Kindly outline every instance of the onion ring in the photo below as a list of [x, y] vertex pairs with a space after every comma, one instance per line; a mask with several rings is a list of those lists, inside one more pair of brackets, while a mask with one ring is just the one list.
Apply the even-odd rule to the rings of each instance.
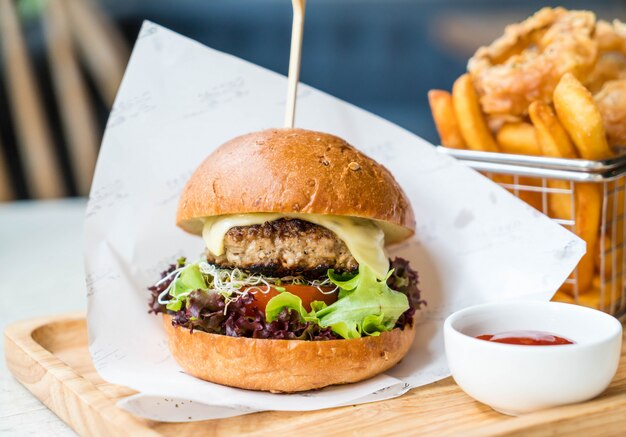
[[602, 20], [597, 21], [595, 39], [598, 43], [598, 47], [601, 52], [619, 52], [626, 55], [626, 24], [617, 19], [612, 22], [612, 24]]
[[606, 82], [621, 79], [626, 79], [626, 24], [618, 20], [614, 20], [612, 24], [602, 20], [598, 20], [596, 27], [595, 39], [598, 43], [599, 55], [599, 59], [584, 84], [593, 93], [598, 92]]
[[626, 24], [616, 19], [611, 23], [601, 20], [597, 22], [595, 38], [601, 53], [599, 59], [590, 76], [586, 85], [594, 94], [594, 100], [601, 113], [608, 141], [612, 146], [617, 145], [626, 146]]
[[479, 48], [468, 64], [468, 70], [472, 76], [478, 93], [483, 111], [488, 114], [525, 115], [531, 102], [539, 100], [549, 103], [552, 99], [552, 94], [561, 77], [569, 72], [584, 81], [591, 71], [598, 57], [598, 43], [594, 38], [596, 20], [593, 12], [583, 11], [568, 11], [563, 8], [543, 8], [525, 21], [507, 26], [503, 35], [488, 46]]
[[592, 93], [599, 92], [606, 82], [622, 79], [626, 79], [626, 56], [620, 53], [610, 52], [601, 54], [596, 64], [584, 84]]
[[604, 126], [609, 144], [614, 145], [626, 146], [626, 79], [606, 82], [598, 93], [594, 95], [594, 100], [602, 116]]

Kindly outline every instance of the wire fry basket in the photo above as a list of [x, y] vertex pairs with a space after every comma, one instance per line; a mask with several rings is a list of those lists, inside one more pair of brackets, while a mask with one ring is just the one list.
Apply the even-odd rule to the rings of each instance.
[[556, 294], [554, 300], [579, 304], [601, 310], [620, 318], [626, 316], [626, 261], [624, 248], [626, 244], [626, 153], [607, 160], [594, 161], [579, 159], [568, 159], [486, 152], [438, 147], [439, 152], [455, 157], [488, 177], [556, 222], [577, 234], [587, 242], [587, 253]]

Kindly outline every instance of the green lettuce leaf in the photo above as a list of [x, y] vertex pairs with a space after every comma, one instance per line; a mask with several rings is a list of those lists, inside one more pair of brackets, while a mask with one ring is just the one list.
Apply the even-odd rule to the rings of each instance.
[[271, 322], [276, 319], [279, 313], [286, 308], [296, 311], [300, 315], [302, 320], [317, 323], [323, 327], [330, 327], [337, 334], [344, 338], [358, 338], [365, 335], [376, 336], [383, 332], [393, 329], [397, 320], [409, 307], [407, 295], [390, 289], [386, 284], [386, 280], [379, 281], [374, 272], [362, 264], [359, 268], [359, 272], [356, 276], [338, 275], [331, 270], [327, 273], [331, 281], [340, 288], [339, 293], [339, 299], [331, 305], [327, 305], [322, 301], [312, 301], [310, 313], [305, 310], [299, 297], [288, 292], [284, 292], [270, 299], [266, 308], [266, 319]]
[[191, 291], [200, 289], [202, 290], [206, 290], [206, 284], [197, 264], [190, 264], [182, 270], [180, 275], [175, 282], [169, 292], [169, 294], [173, 299], [167, 304], [166, 309], [174, 311], [178, 311], [181, 309], [183, 301], [185, 300]]
[[301, 298], [289, 292], [285, 291], [269, 300], [266, 306], [265, 313], [266, 320], [270, 322], [274, 321], [282, 311], [285, 308], [296, 311], [300, 316], [301, 320], [305, 322], [314, 322], [319, 324], [319, 321], [316, 315], [316, 311], [327, 306], [323, 301], [315, 301], [311, 302], [311, 306], [312, 310], [308, 313], [303, 306]]
[[316, 313], [317, 312], [327, 307], [327, 305], [325, 302], [321, 301], [312, 301], [311, 304], [312, 312]]
[[315, 315], [319, 320], [320, 327], [330, 327], [335, 332], [345, 338], [358, 338], [364, 335], [378, 335], [382, 332], [392, 330], [399, 316], [409, 308], [408, 297], [404, 294], [393, 290], [388, 287], [385, 280], [378, 280], [375, 273], [365, 265], [360, 265], [358, 274], [351, 279], [339, 278], [333, 272], [329, 270], [329, 279], [336, 285], [340, 287], [340, 298], [333, 304], [317, 311]]
[[301, 298], [289, 292], [285, 291], [270, 299], [267, 304], [265, 310], [265, 316], [267, 321], [270, 322], [274, 321], [278, 316], [282, 310], [286, 308], [298, 312], [303, 320], [309, 316], [303, 306]]

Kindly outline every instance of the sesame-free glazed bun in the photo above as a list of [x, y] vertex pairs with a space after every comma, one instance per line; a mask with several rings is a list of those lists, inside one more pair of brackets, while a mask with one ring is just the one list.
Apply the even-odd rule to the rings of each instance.
[[415, 223], [413, 212], [407, 197], [388, 170], [338, 137], [324, 133], [300, 129], [270, 129], [237, 137], [224, 144], [207, 157], [190, 178], [181, 195], [177, 216], [177, 225], [190, 233], [201, 234], [203, 217], [258, 212], [324, 214], [359, 217], [376, 220], [385, 232], [387, 244], [403, 241], [414, 233]]
[[370, 336], [357, 339], [345, 339], [321, 341], [277, 340], [242, 338], [196, 331], [172, 325], [170, 316], [164, 314], [163, 319], [172, 355], [184, 371], [196, 377], [219, 384], [246, 389], [276, 392], [297, 392], [321, 388], [326, 386], [356, 382], [366, 379], [385, 371], [399, 362], [409, 350], [415, 336], [415, 330], [407, 325], [403, 330], [398, 328], [377, 336]]

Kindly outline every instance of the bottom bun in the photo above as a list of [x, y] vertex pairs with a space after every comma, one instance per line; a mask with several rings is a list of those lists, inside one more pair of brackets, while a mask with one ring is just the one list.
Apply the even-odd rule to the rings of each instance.
[[177, 363], [188, 373], [196, 377], [219, 384], [246, 389], [276, 392], [296, 392], [322, 388], [331, 385], [351, 383], [366, 379], [385, 371], [397, 364], [407, 353], [415, 337], [414, 327], [398, 328], [377, 336], [369, 336], [357, 339], [327, 340], [323, 341], [275, 340], [235, 337], [190, 330], [186, 328], [172, 325], [170, 315], [164, 315], [164, 323], [170, 349]]

